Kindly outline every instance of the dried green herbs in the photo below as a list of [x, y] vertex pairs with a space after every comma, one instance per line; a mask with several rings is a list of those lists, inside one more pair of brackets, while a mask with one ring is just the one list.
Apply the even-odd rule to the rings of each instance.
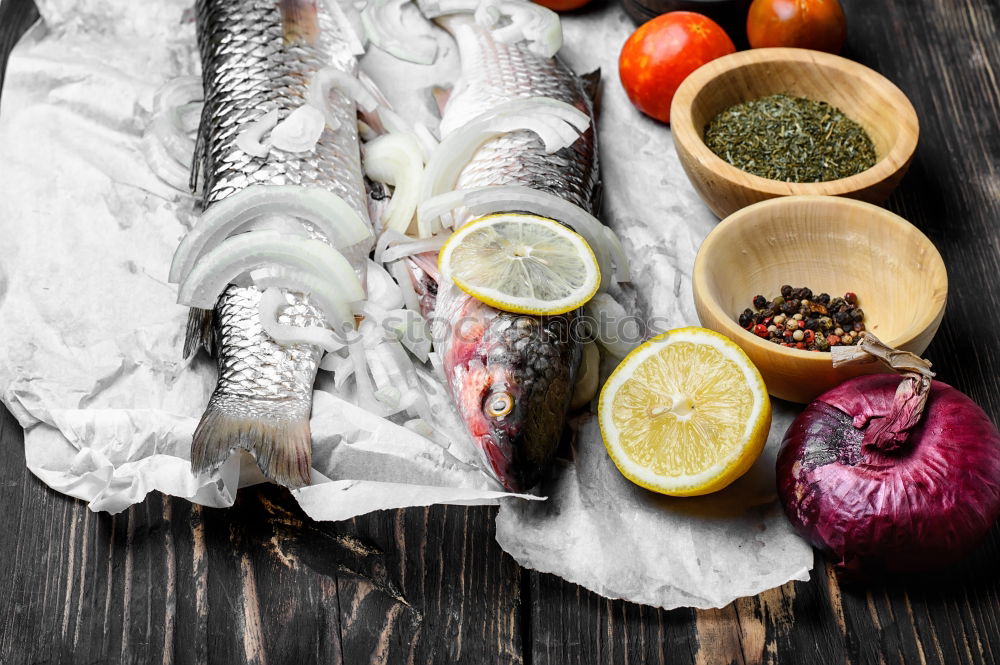
[[705, 143], [714, 153], [740, 169], [770, 179], [798, 183], [827, 181], [850, 176], [870, 168], [877, 162], [873, 142], [863, 128], [828, 103], [778, 94], [734, 105], [717, 115], [705, 128]]

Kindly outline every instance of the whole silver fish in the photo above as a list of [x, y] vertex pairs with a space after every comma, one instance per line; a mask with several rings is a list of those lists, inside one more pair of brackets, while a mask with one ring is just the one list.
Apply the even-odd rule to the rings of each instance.
[[[199, 0], [197, 4], [198, 38], [202, 62], [205, 105], [199, 135], [205, 207], [209, 206], [252, 185], [299, 185], [324, 188], [342, 197], [364, 220], [368, 219], [358, 140], [355, 104], [336, 92], [330, 93], [333, 111], [340, 123], [338, 130], [325, 129], [314, 151], [307, 153], [285, 153], [273, 148], [265, 157], [253, 157], [236, 146], [236, 138], [246, 126], [276, 108], [282, 118], [303, 104], [314, 72], [331, 65], [354, 75], [357, 65], [344, 26], [314, 0]], [[251, 452], [266, 476], [291, 488], [308, 484], [311, 455], [310, 417], [313, 385], [322, 351], [309, 345], [284, 345], [274, 342], [261, 328], [258, 309], [261, 293], [256, 288], [230, 285], [220, 297], [213, 313], [192, 309], [185, 354], [202, 345], [215, 350], [219, 373], [217, 386], [195, 433], [192, 448], [192, 466], [197, 473], [217, 469], [237, 447]], [[321, 312], [302, 294], [286, 294], [287, 306], [280, 314], [279, 323], [304, 326], [325, 325]]]
[[[463, 293], [452, 284], [442, 283], [423, 288], [422, 306], [432, 319], [436, 351], [441, 357], [449, 389], [469, 431], [495, 474], [507, 489], [518, 491], [535, 486], [551, 463], [560, 440], [581, 357], [581, 339], [575, 327], [577, 312], [556, 316], [527, 316], [496, 310]], [[501, 44], [468, 14], [440, 18], [438, 22], [456, 38], [463, 72], [444, 108], [441, 130], [444, 136], [473, 118], [511, 99], [546, 96], [571, 104], [591, 116], [591, 126], [573, 145], [548, 155], [540, 139], [528, 130], [511, 133], [484, 143], [458, 177], [457, 188], [517, 184], [555, 194], [593, 213], [599, 205], [599, 179], [593, 104], [599, 73], [577, 78], [559, 59], [537, 56], [523, 44]]]

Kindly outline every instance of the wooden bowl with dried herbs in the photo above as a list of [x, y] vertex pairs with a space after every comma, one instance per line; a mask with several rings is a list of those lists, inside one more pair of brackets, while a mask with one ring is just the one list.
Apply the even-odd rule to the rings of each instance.
[[734, 340], [760, 370], [771, 395], [802, 404], [853, 376], [882, 370], [880, 364], [833, 368], [829, 347], [853, 344], [865, 329], [895, 348], [921, 354], [938, 329], [945, 310], [948, 280], [943, 260], [930, 240], [912, 224], [881, 207], [847, 198], [826, 196], [789, 196], [749, 205], [726, 218], [707, 236], [696, 257], [692, 280], [695, 304], [701, 324]]
[[843, 196], [873, 203], [884, 203], [905, 174], [916, 148], [920, 128], [916, 113], [906, 96], [889, 80], [869, 68], [838, 56], [806, 49], [766, 48], [739, 52], [713, 60], [692, 73], [677, 90], [671, 108], [671, 130], [680, 161], [700, 196], [720, 218], [755, 202], [786, 195], [824, 195]]

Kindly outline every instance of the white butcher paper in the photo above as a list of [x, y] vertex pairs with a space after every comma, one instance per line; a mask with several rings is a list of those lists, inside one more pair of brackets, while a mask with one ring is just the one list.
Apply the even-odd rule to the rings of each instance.
[[[124, 0], [41, 0], [41, 20], [11, 54], [0, 111], [0, 398], [25, 429], [26, 466], [53, 489], [86, 501], [91, 509], [119, 513], [155, 490], [208, 506], [231, 506], [239, 487], [263, 480], [251, 461], [237, 454], [214, 475], [193, 475], [188, 461], [191, 436], [215, 382], [214, 364], [203, 356], [186, 362], [181, 356], [186, 309], [176, 304], [176, 287], [165, 281], [172, 253], [192, 221], [192, 199], [159, 181], [147, 166], [140, 147], [156, 89], [170, 79], [199, 72], [190, 2], [175, 0], [141, 3]], [[500, 503], [496, 539], [522, 566], [553, 573], [604, 595], [662, 607], [718, 607], [794, 579], [807, 580], [813, 551], [793, 533], [776, 500], [773, 473], [776, 445], [796, 410], [777, 402], [768, 449], [749, 473], [728, 489], [708, 497], [677, 499], [658, 496], [626, 482], [606, 455], [593, 416], [576, 417], [574, 444], [537, 497], [506, 494], [484, 467], [440, 381], [429, 367], [420, 370], [435, 417], [429, 437], [355, 407], [321, 372], [312, 414], [314, 485], [292, 492], [305, 511], [315, 519], [340, 520], [375, 510], [442, 503], [464, 505]], [[633, 26], [617, 5], [564, 18], [564, 58], [578, 73], [602, 68], [603, 82], [599, 131], [604, 189], [604, 220], [619, 233], [632, 260], [634, 288], [626, 305], [655, 332], [696, 322], [689, 279], [697, 247], [716, 222], [682, 173], [667, 128], [640, 115], [630, 106], [617, 78], [617, 55]], [[453, 81], [459, 69], [453, 43], [436, 27], [440, 58], [434, 66], [411, 65], [372, 48], [361, 64], [403, 115], [436, 127], [429, 87]]]

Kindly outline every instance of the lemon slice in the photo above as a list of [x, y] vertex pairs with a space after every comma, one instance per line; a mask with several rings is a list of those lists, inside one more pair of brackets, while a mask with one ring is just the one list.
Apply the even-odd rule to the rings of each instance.
[[621, 473], [634, 483], [660, 493], [677, 496], [695, 496], [720, 490], [745, 473], [759, 456], [766, 441], [771, 421], [771, 406], [763, 378], [744, 352], [728, 338], [704, 328], [689, 327], [673, 330], [648, 341], [630, 353], [607, 379], [599, 399], [599, 418], [605, 446]]
[[579, 308], [594, 295], [600, 283], [600, 272], [595, 255], [583, 237], [553, 220], [532, 215], [507, 213], [482, 217], [463, 226], [452, 234], [439, 254], [439, 268], [442, 274], [471, 296], [491, 306], [511, 312], [530, 314], [559, 314]]

